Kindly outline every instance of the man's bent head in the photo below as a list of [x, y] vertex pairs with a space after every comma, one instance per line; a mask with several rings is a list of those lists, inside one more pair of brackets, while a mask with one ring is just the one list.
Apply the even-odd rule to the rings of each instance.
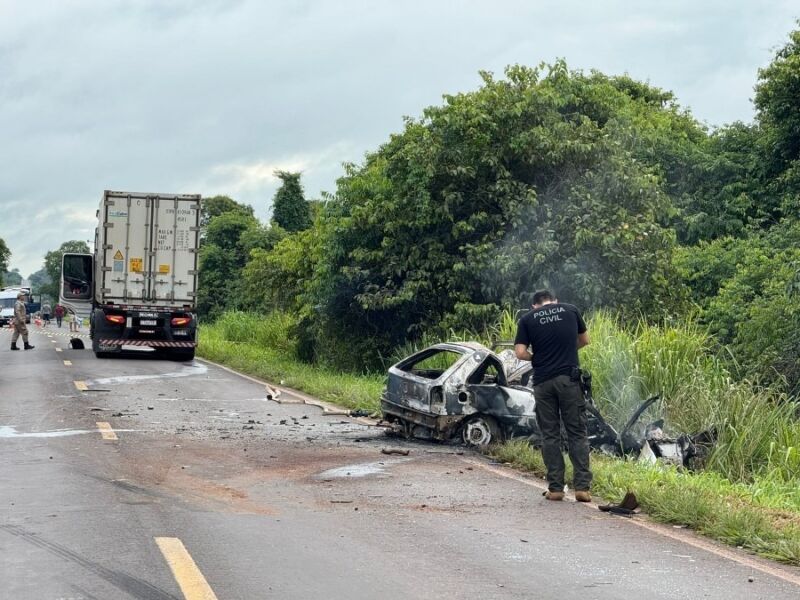
[[535, 308], [543, 305], [544, 304], [557, 301], [556, 295], [549, 290], [539, 290], [534, 293], [532, 303]]

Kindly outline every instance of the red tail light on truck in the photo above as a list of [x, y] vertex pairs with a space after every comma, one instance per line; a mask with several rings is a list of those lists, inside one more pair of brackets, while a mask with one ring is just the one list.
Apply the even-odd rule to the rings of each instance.
[[190, 317], [175, 317], [171, 319], [171, 325], [174, 327], [184, 327], [190, 324], [193, 318]]
[[124, 325], [126, 321], [126, 317], [122, 315], [106, 315], [106, 320], [111, 323], [117, 325]]

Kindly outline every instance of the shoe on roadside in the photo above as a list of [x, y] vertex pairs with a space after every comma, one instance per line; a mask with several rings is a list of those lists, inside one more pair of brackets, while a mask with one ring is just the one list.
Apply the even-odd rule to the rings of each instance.
[[591, 502], [592, 498], [590, 492], [586, 491], [575, 491], [575, 497], [576, 501], [581, 502]]
[[562, 501], [565, 495], [564, 492], [552, 491], [549, 490], [543, 494], [547, 500], [556, 501]]
[[35, 348], [34, 346], [27, 343], [25, 343], [24, 346], [24, 350], [34, 349]]

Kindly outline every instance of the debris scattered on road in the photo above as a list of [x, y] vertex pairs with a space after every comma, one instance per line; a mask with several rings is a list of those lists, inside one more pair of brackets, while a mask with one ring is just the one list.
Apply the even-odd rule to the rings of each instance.
[[630, 517], [634, 515], [639, 507], [638, 501], [634, 493], [629, 491], [626, 494], [622, 502], [616, 505], [610, 504], [606, 505], [602, 505], [598, 507], [600, 511], [607, 512], [624, 516]]
[[756, 579], [752, 576], [751, 576], [749, 577], [748, 578], [748, 582], [753, 583], [755, 580]]
[[154, 406], [147, 406], [147, 410], [154, 410]]
[[329, 501], [333, 504], [351, 504], [355, 501], [351, 500], [331, 500]]
[[408, 456], [411, 451], [407, 449], [393, 448], [382, 448], [380, 453], [387, 455], [397, 455]]
[[349, 412], [350, 417], [368, 417], [372, 414], [370, 411], [362, 409], [354, 409]]

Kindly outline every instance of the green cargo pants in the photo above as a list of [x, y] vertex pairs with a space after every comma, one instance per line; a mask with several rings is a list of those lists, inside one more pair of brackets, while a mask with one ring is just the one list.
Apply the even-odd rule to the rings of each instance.
[[537, 420], [543, 437], [542, 455], [547, 469], [547, 476], [549, 491], [564, 491], [565, 467], [562, 446], [561, 423], [563, 423], [567, 438], [569, 454], [574, 473], [574, 486], [576, 491], [589, 491], [592, 479], [590, 468], [589, 447], [584, 397], [578, 381], [574, 381], [567, 375], [561, 375], [548, 380], [534, 387]]

